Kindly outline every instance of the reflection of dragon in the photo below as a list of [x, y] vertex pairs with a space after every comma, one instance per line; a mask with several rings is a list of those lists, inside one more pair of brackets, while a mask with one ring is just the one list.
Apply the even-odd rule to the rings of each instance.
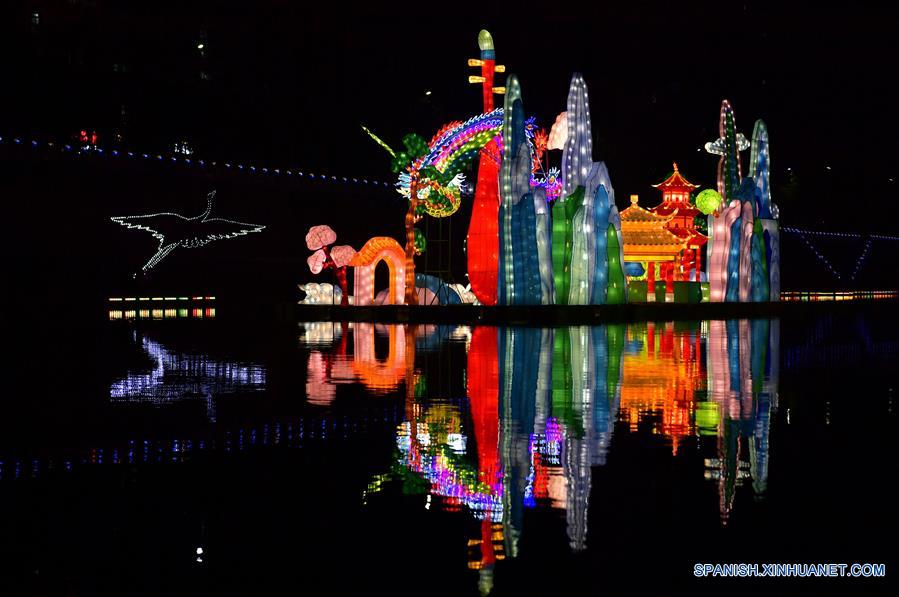
[[196, 248], [204, 246], [215, 240], [234, 238], [264, 229], [263, 225], [245, 223], [219, 218], [210, 218], [216, 191], [212, 191], [207, 197], [207, 206], [205, 211], [197, 216], [189, 218], [175, 213], [161, 213], [146, 215], [112, 217], [112, 221], [129, 228], [146, 230], [159, 240], [158, 250], [142, 268], [143, 271], [149, 271], [177, 247]]

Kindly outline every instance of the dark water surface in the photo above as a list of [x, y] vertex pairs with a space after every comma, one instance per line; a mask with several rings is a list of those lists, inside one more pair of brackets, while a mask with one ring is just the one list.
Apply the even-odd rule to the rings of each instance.
[[[66, 350], [24, 348], [5, 399], [0, 450], [0, 528], [4, 594], [342, 593], [499, 594], [695, 592], [790, 591], [886, 592], [895, 589], [896, 372], [899, 368], [899, 324], [860, 310], [793, 321], [757, 320], [662, 322], [548, 329], [311, 323], [275, 329], [228, 321], [211, 313], [154, 318], [116, 313], [95, 337], [68, 339]], [[695, 579], [692, 566], [705, 563], [886, 563], [886, 579]]]

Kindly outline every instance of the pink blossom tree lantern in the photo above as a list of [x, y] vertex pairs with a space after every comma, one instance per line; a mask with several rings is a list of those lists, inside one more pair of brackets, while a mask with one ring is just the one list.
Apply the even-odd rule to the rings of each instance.
[[318, 225], [310, 228], [305, 238], [308, 249], [315, 252], [307, 258], [307, 263], [312, 274], [319, 274], [325, 269], [333, 269], [342, 293], [341, 306], [349, 306], [346, 276], [346, 267], [356, 252], [352, 247], [345, 245], [330, 247], [337, 239], [336, 233], [327, 225]]

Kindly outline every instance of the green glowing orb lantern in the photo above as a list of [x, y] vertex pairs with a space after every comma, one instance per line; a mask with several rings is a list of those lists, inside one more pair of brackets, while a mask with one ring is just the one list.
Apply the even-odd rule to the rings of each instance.
[[722, 197], [716, 190], [710, 189], [706, 189], [697, 194], [695, 202], [697, 208], [704, 214], [709, 215], [715, 212], [722, 203]]

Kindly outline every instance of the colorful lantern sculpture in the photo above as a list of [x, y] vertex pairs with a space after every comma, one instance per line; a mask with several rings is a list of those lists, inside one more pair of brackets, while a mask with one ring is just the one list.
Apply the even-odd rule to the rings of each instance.
[[[489, 111], [463, 122], [453, 122], [443, 127], [425, 147], [418, 136], [408, 134], [404, 139], [405, 151], [397, 153], [367, 129], [362, 128], [393, 157], [392, 169], [399, 174], [398, 191], [409, 199], [410, 203], [406, 218], [406, 302], [414, 305], [414, 258], [420, 235], [416, 235], [414, 226], [424, 213], [438, 218], [453, 215], [460, 205], [461, 186], [464, 180], [461, 173], [476, 155], [480, 155], [479, 183], [475, 196], [472, 225], [468, 236], [469, 272], [473, 290], [484, 304], [495, 304], [501, 292], [498, 277], [494, 283], [494, 267], [499, 275], [503, 267], [501, 241], [511, 245], [511, 211], [505, 217], [505, 227], [497, 226], [498, 238], [494, 231], [499, 195], [494, 181], [502, 155], [508, 155], [509, 138], [505, 138], [503, 109], [493, 110], [493, 94], [506, 92], [506, 88], [490, 86], [492, 75], [470, 76], [470, 83], [484, 83], [484, 109]], [[544, 172], [540, 158], [548, 142], [545, 133], [537, 130], [533, 118], [525, 120], [522, 113], [515, 121], [516, 130], [527, 145], [528, 161], [519, 165], [516, 169], [524, 187], [543, 188], [543, 198], [554, 198], [560, 190], [559, 176], [553, 171]], [[469, 60], [469, 65], [482, 67], [482, 74], [492, 66], [494, 72], [505, 72], [503, 65], [496, 65], [492, 39], [488, 31], [482, 31], [479, 37], [482, 58]], [[549, 277], [548, 267], [544, 267], [538, 290], [542, 294]], [[535, 214], [532, 219], [527, 209], [520, 215], [528, 221], [538, 219]], [[537, 214], [548, 216], [541, 206], [533, 206]], [[517, 300], [534, 301], [519, 294]], [[511, 203], [517, 206], [521, 198], [514, 198]], [[509, 155], [510, 161], [517, 156], [517, 152]], [[513, 102], [506, 97], [506, 105], [511, 106]], [[503, 271], [502, 276], [508, 277], [510, 271]], [[535, 270], [539, 276], [541, 268], [536, 265]]]
[[495, 305], [497, 301], [497, 294], [499, 254], [499, 229], [498, 222], [499, 200], [498, 184], [499, 174], [499, 149], [496, 141], [492, 140], [483, 148], [479, 159], [478, 176], [466, 246], [468, 273], [472, 291], [480, 302], [485, 305]]
[[531, 185], [531, 176], [534, 156], [532, 147], [528, 140], [527, 124], [525, 120], [520, 87], [517, 77], [510, 75], [507, 80], [507, 91], [505, 99], [503, 132], [504, 152], [501, 166], [500, 247], [501, 261], [498, 300], [499, 304], [542, 304], [550, 299], [543, 296], [543, 290], [546, 286], [541, 279], [540, 256], [549, 256], [545, 247], [541, 253], [537, 238], [545, 238], [545, 233], [538, 235], [537, 224], [537, 207], [534, 196], [540, 197], [541, 224], [545, 223], [545, 194], [536, 194]]
[[723, 201], [721, 196], [715, 189], [706, 189], [699, 192], [695, 199], [696, 206], [703, 214], [708, 215], [714, 214], [719, 208]]
[[339, 304], [343, 299], [344, 295], [340, 288], [336, 287], [329, 283], [307, 283], [305, 284], [298, 284], [298, 289], [302, 291], [306, 295], [298, 304]]
[[[582, 75], [574, 73], [570, 85], [565, 116], [558, 118], [551, 135], [553, 145], [564, 140], [563, 163], [563, 195], [553, 207], [553, 261], [556, 304], [603, 304], [611, 302], [626, 302], [627, 290], [624, 275], [624, 259], [620, 220], [607, 168], [603, 162], [594, 162], [592, 156], [592, 134], [587, 87]], [[564, 136], [555, 129], [563, 123], [567, 124], [567, 132]], [[614, 243], [609, 244], [609, 226], [616, 238]], [[611, 258], [609, 250], [614, 250], [617, 254]]]
[[[770, 196], [770, 158], [767, 128], [762, 120], [757, 121], [754, 127], [752, 144], [741, 134], [737, 133], [734, 112], [728, 101], [723, 100], [719, 120], [720, 139], [706, 144], [705, 148], [709, 153], [720, 155], [718, 171], [718, 191], [729, 206], [711, 216], [709, 229], [712, 235], [708, 259], [711, 301], [777, 301], [780, 293], [778, 211]], [[751, 161], [751, 175], [743, 180], [739, 152], [752, 146]]]
[[[426, 249], [426, 239], [414, 226], [423, 216], [446, 217], [456, 212], [461, 204], [462, 170], [478, 155], [479, 172], [466, 248], [471, 292], [484, 304], [610, 304], [627, 302], [626, 269], [636, 277], [646, 276], [648, 289], [653, 287], [657, 273], [654, 260], [625, 260], [625, 246], [613, 189], [605, 163], [593, 161], [590, 107], [586, 83], [579, 73], [572, 76], [565, 111], [558, 115], [548, 136], [525, 116], [519, 80], [510, 74], [505, 88], [493, 86], [494, 73], [506, 70], [496, 63], [492, 36], [485, 30], [479, 34], [480, 58], [468, 62], [482, 71], [468, 80], [482, 85], [484, 114], [447, 124], [427, 143], [415, 134], [403, 138], [404, 151], [396, 152], [366, 129], [369, 135], [392, 155], [392, 169], [399, 174], [397, 190], [410, 201], [405, 221], [404, 303], [418, 303], [414, 257]], [[675, 237], [686, 239], [684, 248], [658, 272], [672, 290], [673, 280], [701, 282], [702, 248], [706, 244], [710, 296], [713, 301], [776, 300], [779, 286], [777, 210], [770, 199], [768, 136], [763, 122], [756, 123], [752, 144], [737, 130], [733, 107], [724, 99], [719, 116], [719, 138], [706, 144], [706, 151], [719, 156], [718, 190], [705, 190], [692, 202], [693, 185], [680, 176], [675, 165], [673, 175], [659, 186], [665, 194], [661, 215], [672, 215], [668, 228]], [[561, 172], [543, 167], [546, 150], [563, 148]], [[753, 146], [751, 176], [743, 178], [739, 152]], [[708, 239], [695, 225], [700, 213], [709, 216]], [[504, 108], [494, 109], [494, 95], [504, 93]], [[456, 297], [440, 296], [431, 288], [431, 296], [439, 302], [454, 301]]]
[[369, 240], [353, 257], [349, 263], [354, 269], [354, 294], [356, 306], [372, 305], [375, 299], [374, 276], [376, 265], [382, 261], [386, 263], [389, 271], [389, 290], [385, 304], [403, 304], [404, 298], [408, 293], [406, 288], [407, 274], [405, 267], [406, 261], [406, 253], [396, 240], [388, 237], [376, 237]]
[[769, 300], [778, 301], [780, 296], [780, 270], [779, 266], [780, 256], [779, 229], [778, 225], [779, 209], [771, 200], [770, 183], [770, 153], [767, 127], [762, 120], [757, 120], [753, 129], [751, 160], [752, 174], [756, 187], [757, 215], [761, 230], [754, 233], [758, 235], [758, 254], [755, 262], [765, 271], [757, 273], [753, 271], [754, 279], [759, 279], [759, 286], [753, 285], [753, 301]]
[[415, 224], [426, 214], [436, 217], [446, 217], [456, 212], [461, 204], [461, 186], [464, 180], [461, 172], [481, 149], [497, 136], [502, 122], [502, 111], [495, 111], [461, 122], [451, 123], [442, 128], [428, 144], [419, 135], [407, 134], [403, 140], [405, 150], [397, 153], [367, 129], [362, 129], [393, 156], [392, 170], [399, 175], [397, 190], [409, 199], [409, 207], [405, 218], [406, 238], [405, 250], [406, 304], [416, 304], [414, 258], [419, 253], [422, 246], [420, 233], [416, 234]]
[[332, 269], [337, 279], [341, 293], [341, 306], [349, 306], [348, 295], [345, 269], [356, 253], [352, 247], [344, 245], [328, 247], [336, 241], [336, 233], [329, 227], [325, 225], [312, 226], [305, 237], [306, 244], [308, 249], [315, 252], [307, 258], [307, 263], [312, 274], [318, 274], [324, 269]]
[[[487, 305], [496, 305], [499, 261], [498, 228], [499, 194], [498, 183], [500, 156], [500, 147], [495, 137], [480, 150], [477, 184], [466, 245], [469, 278], [472, 291], [481, 303]], [[504, 92], [505, 88], [493, 88], [494, 72], [504, 72], [505, 68], [495, 64], [495, 52], [492, 37], [488, 31], [482, 30], [479, 34], [480, 59], [469, 59], [469, 66], [481, 66], [481, 77], [473, 76], [468, 79], [473, 83], [482, 83], [484, 114], [494, 111], [494, 93]]]

